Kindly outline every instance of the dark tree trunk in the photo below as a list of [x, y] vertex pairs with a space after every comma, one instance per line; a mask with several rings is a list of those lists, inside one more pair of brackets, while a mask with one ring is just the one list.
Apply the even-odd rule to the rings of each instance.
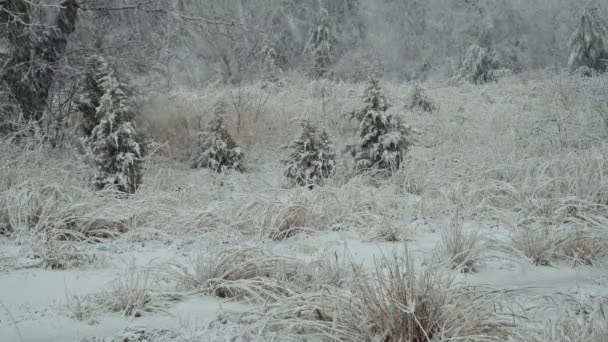
[[0, 25], [8, 27], [8, 37], [13, 49], [12, 57], [6, 66], [4, 74], [0, 75], [12, 93], [19, 105], [25, 119], [39, 121], [42, 117], [47, 104], [49, 90], [53, 80], [55, 63], [59, 61], [66, 49], [69, 37], [75, 30], [78, 8], [76, 0], [64, 0], [61, 5], [61, 9], [56, 19], [55, 27], [48, 28], [38, 34], [32, 32], [30, 18], [30, 8], [25, 0], [0, 0]]

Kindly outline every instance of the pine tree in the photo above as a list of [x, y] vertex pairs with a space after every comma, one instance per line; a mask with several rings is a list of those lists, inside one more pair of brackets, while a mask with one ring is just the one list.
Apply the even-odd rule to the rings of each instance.
[[[79, 107], [83, 112], [86, 122], [84, 126], [93, 127], [85, 141], [97, 170], [95, 178], [95, 185], [97, 189], [103, 189], [109, 186], [115, 186], [120, 191], [128, 193], [134, 193], [142, 183], [143, 173], [143, 161], [145, 154], [145, 147], [143, 141], [143, 136], [136, 128], [135, 119], [136, 113], [131, 103], [127, 86], [119, 81], [116, 75], [116, 71], [101, 57], [94, 57], [89, 64], [85, 93]], [[91, 108], [95, 108], [95, 114], [93, 119]], [[96, 124], [92, 125], [93, 120]]]
[[262, 88], [266, 88], [272, 85], [279, 87], [283, 87], [283, 83], [280, 77], [283, 72], [277, 64], [278, 55], [275, 49], [271, 47], [266, 47], [264, 52], [263, 71], [263, 84]]
[[192, 159], [192, 168], [208, 168], [220, 173], [230, 169], [242, 172], [246, 168], [244, 163], [245, 157], [243, 149], [236, 144], [224, 126], [224, 117], [225, 111], [221, 105], [216, 107], [213, 119], [209, 122], [205, 130], [200, 132], [199, 137], [199, 150], [194, 155]]
[[386, 112], [392, 105], [391, 101], [387, 97], [383, 95], [382, 89], [380, 88], [379, 81], [375, 79], [370, 79], [368, 87], [364, 91], [363, 97], [365, 105], [362, 109], [351, 112], [351, 119], [355, 119], [360, 122], [362, 121], [368, 112], [373, 111]]
[[599, 9], [596, 7], [589, 7], [583, 13], [579, 25], [570, 40], [570, 46], [572, 51], [569, 60], [569, 67], [572, 72], [576, 71], [582, 68], [588, 70], [581, 73], [590, 75], [594, 73], [602, 73], [608, 71], [608, 27], [599, 14]]
[[335, 152], [328, 134], [325, 130], [319, 132], [318, 128], [308, 121], [301, 122], [302, 129], [302, 133], [300, 137], [294, 141], [289, 147], [293, 150], [288, 159], [283, 160], [283, 164], [287, 166], [284, 173], [285, 177], [291, 181], [293, 185], [308, 186], [318, 185], [325, 179], [329, 177], [333, 174], [335, 166]]
[[316, 22], [312, 29], [309, 40], [305, 48], [305, 52], [311, 53], [313, 55], [314, 61], [312, 76], [316, 79], [324, 77], [327, 73], [332, 62], [332, 49], [335, 39], [329, 24], [329, 14], [326, 9], [322, 8], [319, 12]]
[[465, 80], [475, 84], [482, 84], [498, 80], [496, 71], [500, 69], [501, 65], [495, 56], [494, 52], [488, 50], [477, 45], [473, 44], [468, 49], [466, 53], [465, 58], [456, 77], [456, 78]]
[[360, 143], [346, 147], [355, 159], [355, 171], [378, 170], [385, 170], [390, 173], [398, 169], [403, 161], [406, 153], [416, 141], [417, 131], [402, 122], [402, 118], [385, 113], [391, 106], [382, 93], [377, 80], [371, 80], [369, 85], [365, 92], [366, 96], [366, 107], [361, 111], [356, 112], [355, 116], [361, 118], [359, 127]]

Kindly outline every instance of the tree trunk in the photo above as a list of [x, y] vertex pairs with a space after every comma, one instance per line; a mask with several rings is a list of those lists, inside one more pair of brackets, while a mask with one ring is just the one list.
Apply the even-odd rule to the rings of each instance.
[[33, 37], [36, 33], [32, 32], [30, 18], [30, 9], [26, 0], [0, 0], [0, 25], [8, 27], [8, 37], [13, 49], [12, 57], [9, 61], [1, 78], [6, 84], [19, 105], [25, 119], [28, 120], [39, 121], [43, 116], [55, 70], [55, 64], [63, 55], [66, 49], [69, 37], [75, 30], [78, 8], [76, 0], [64, 0], [61, 5], [61, 9], [56, 19], [55, 27], [47, 28], [37, 36]]

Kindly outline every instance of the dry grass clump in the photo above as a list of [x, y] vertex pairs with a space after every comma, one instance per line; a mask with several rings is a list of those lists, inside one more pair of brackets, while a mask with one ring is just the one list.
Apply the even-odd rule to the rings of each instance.
[[509, 235], [505, 245], [506, 252], [518, 256], [523, 256], [536, 265], [548, 266], [559, 260], [569, 262], [572, 266], [583, 265], [595, 265], [603, 261], [608, 255], [608, 232], [605, 218], [596, 217], [596, 220], [584, 220], [578, 219], [567, 224], [545, 225], [536, 224], [520, 225], [510, 228]]
[[266, 337], [283, 336], [287, 339], [304, 339], [317, 338], [330, 341], [503, 341], [514, 333], [513, 319], [500, 304], [505, 301], [507, 292], [471, 288], [454, 282], [453, 277], [444, 271], [436, 264], [428, 265], [418, 269], [414, 266], [414, 260], [407, 251], [403, 256], [397, 254], [382, 259], [369, 277], [362, 277], [351, 291], [329, 287], [314, 293], [307, 293], [285, 298], [264, 308], [258, 322], [251, 327]]
[[299, 263], [291, 259], [270, 254], [258, 248], [238, 248], [233, 250], [215, 251], [211, 250], [197, 255], [189, 261], [189, 265], [174, 264], [170, 265], [169, 275], [176, 279], [178, 289], [216, 295], [221, 298], [235, 298], [240, 299], [245, 298], [258, 301], [273, 301], [280, 297], [293, 294], [293, 290], [285, 283], [295, 276]]
[[151, 267], [141, 270], [137, 270], [134, 266], [130, 266], [126, 273], [112, 282], [109, 290], [98, 294], [83, 296], [73, 296], [69, 302], [70, 309], [74, 318], [79, 319], [89, 320], [93, 317], [94, 313], [101, 312], [114, 312], [119, 313], [124, 316], [135, 317], [140, 317], [146, 313], [165, 311], [168, 306], [172, 303], [182, 300], [185, 296], [175, 293], [160, 293], [153, 290], [155, 280]]
[[594, 148], [590, 150], [549, 156], [542, 159], [526, 159], [504, 168], [494, 168], [480, 174], [482, 186], [472, 192], [473, 203], [495, 217], [500, 217], [509, 229], [506, 250], [512, 254], [523, 255], [537, 265], [548, 265], [560, 259], [567, 259], [574, 264], [594, 264], [606, 256], [608, 243], [605, 214], [608, 210], [608, 160], [605, 154]]
[[583, 303], [579, 300], [572, 298], [561, 303], [559, 313], [557, 317], [546, 322], [542, 336], [537, 340], [543, 342], [602, 342], [608, 340], [608, 302], [608, 298], [604, 297], [589, 297]]
[[506, 308], [500, 308], [505, 299], [506, 292], [471, 288], [455, 283], [453, 276], [443, 271], [434, 263], [417, 270], [413, 259], [406, 250], [405, 255], [401, 256], [394, 254], [391, 258], [385, 257], [376, 266], [375, 272], [369, 280], [363, 281], [357, 291], [377, 331], [385, 340], [398, 341], [431, 341], [435, 340], [448, 341], [464, 340], [469, 341], [503, 341], [513, 333], [513, 319]]
[[481, 260], [489, 245], [479, 230], [466, 230], [464, 227], [464, 221], [461, 217], [457, 217], [452, 220], [452, 223], [441, 232], [441, 249], [448, 259], [451, 268], [460, 270], [465, 273], [476, 272]]
[[505, 246], [506, 251], [513, 255], [526, 258], [535, 265], [542, 266], [548, 266], [559, 257], [559, 251], [567, 236], [565, 231], [553, 227], [533, 226], [516, 226], [510, 231], [510, 235]]

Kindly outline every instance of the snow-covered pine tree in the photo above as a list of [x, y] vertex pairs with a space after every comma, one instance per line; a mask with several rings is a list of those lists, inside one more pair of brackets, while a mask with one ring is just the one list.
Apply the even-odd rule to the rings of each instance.
[[[391, 173], [398, 170], [407, 152], [416, 141], [417, 131], [404, 123], [401, 118], [386, 113], [390, 105], [382, 93], [377, 80], [371, 80], [369, 85], [365, 92], [368, 97], [366, 101], [365, 113], [360, 120], [359, 131], [360, 140], [358, 144], [348, 146], [346, 150], [350, 151], [355, 160], [355, 171], [378, 170], [385, 170]], [[383, 99], [381, 104], [378, 99]]]
[[363, 97], [365, 105], [362, 109], [351, 112], [351, 120], [355, 119], [359, 122], [363, 120], [366, 114], [371, 111], [375, 111], [384, 112], [388, 110], [392, 105], [391, 101], [384, 95], [381, 88], [380, 89], [379, 81], [375, 79], [370, 79], [368, 85], [364, 91]]
[[198, 145], [199, 150], [192, 157], [192, 168], [208, 168], [220, 173], [230, 169], [236, 170], [241, 172], [245, 170], [245, 157], [244, 150], [235, 143], [225, 127], [224, 122], [225, 108], [221, 105], [216, 106], [213, 119], [208, 124], [205, 130], [199, 132]]
[[263, 77], [263, 83], [262, 88], [267, 88], [272, 85], [279, 87], [283, 87], [283, 83], [280, 77], [283, 72], [277, 63], [278, 55], [276, 51], [273, 47], [268, 47], [264, 49], [264, 59], [262, 67]]
[[[589, 7], [584, 10], [577, 28], [573, 34], [570, 41], [571, 54], [569, 60], [569, 65], [571, 72], [579, 71], [579, 73], [584, 74], [591, 75], [595, 73], [602, 73], [608, 71], [608, 26], [601, 18], [598, 7]], [[585, 73], [578, 70], [582, 68], [585, 69]]]
[[431, 113], [437, 110], [438, 108], [435, 102], [427, 95], [425, 90], [419, 84], [415, 84], [413, 88], [412, 92], [409, 97], [407, 103], [409, 103], [409, 109], [413, 111], [419, 111], [424, 112]]
[[301, 123], [302, 129], [302, 133], [300, 137], [292, 142], [289, 147], [293, 150], [287, 159], [282, 161], [286, 168], [284, 173], [285, 177], [291, 181], [292, 185], [309, 186], [319, 185], [325, 179], [333, 174], [335, 166], [335, 151], [331, 142], [328, 134], [325, 130], [321, 131], [309, 121], [306, 120]]
[[482, 84], [497, 80], [497, 75], [496, 71], [500, 69], [501, 65], [495, 56], [493, 52], [474, 44], [467, 49], [465, 57], [459, 70], [456, 76], [457, 79], [465, 80], [475, 84]]
[[93, 56], [88, 60], [87, 67], [87, 71], [83, 78], [82, 90], [76, 104], [81, 116], [79, 123], [80, 128], [85, 137], [90, 137], [93, 130], [98, 123], [97, 114], [97, 109], [99, 106], [99, 102], [105, 92], [100, 81], [108, 72], [109, 67], [105, 59], [99, 56]]
[[[119, 81], [116, 75], [116, 71], [101, 57], [97, 56], [91, 59], [87, 76], [87, 83], [83, 100], [79, 106], [85, 117], [85, 127], [92, 127], [85, 141], [97, 170], [95, 178], [95, 185], [97, 189], [103, 189], [109, 186], [114, 186], [120, 191], [133, 194], [141, 184], [143, 176], [143, 161], [145, 154], [145, 146], [143, 142], [143, 135], [136, 128], [135, 119], [136, 113], [130, 100], [127, 86]], [[92, 113], [93, 107], [95, 112], [94, 117]]]
[[321, 8], [317, 17], [316, 23], [312, 28], [308, 43], [306, 45], [305, 52], [313, 54], [314, 62], [312, 76], [316, 79], [321, 78], [326, 75], [332, 62], [332, 47], [334, 44], [335, 39], [332, 34], [332, 31], [329, 24], [329, 13], [325, 8]]

